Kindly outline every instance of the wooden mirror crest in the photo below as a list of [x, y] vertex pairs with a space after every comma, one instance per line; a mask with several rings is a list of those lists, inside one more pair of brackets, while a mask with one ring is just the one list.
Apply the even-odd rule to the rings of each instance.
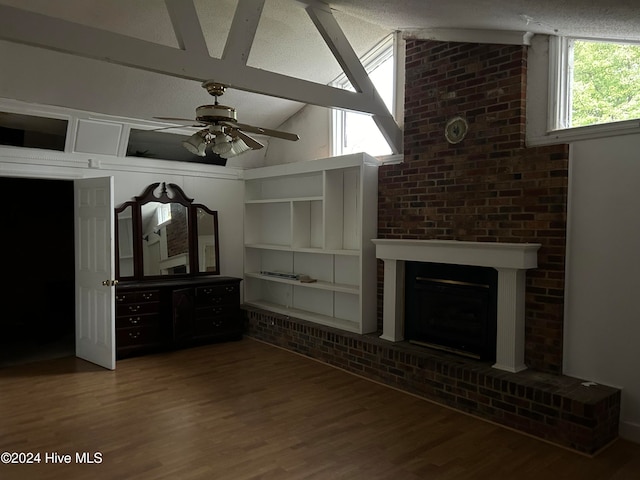
[[117, 261], [116, 268], [118, 279], [145, 279], [219, 274], [218, 222], [217, 213], [204, 205], [193, 203], [194, 199], [187, 196], [179, 186], [172, 183], [158, 182], [147, 186], [142, 194], [116, 208], [116, 255]]

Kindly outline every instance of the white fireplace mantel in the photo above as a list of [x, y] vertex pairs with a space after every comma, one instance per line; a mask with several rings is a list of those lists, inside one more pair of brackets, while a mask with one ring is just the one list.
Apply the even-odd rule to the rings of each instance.
[[526, 369], [524, 362], [525, 288], [525, 270], [537, 267], [537, 252], [541, 245], [529, 243], [525, 244], [488, 242], [473, 242], [445, 240], [372, 239], [376, 247], [376, 257], [384, 261], [384, 287], [383, 332], [380, 338], [394, 342], [404, 340], [404, 261], [413, 261], [491, 267], [498, 271], [498, 287], [496, 361], [494, 368], [514, 372]]

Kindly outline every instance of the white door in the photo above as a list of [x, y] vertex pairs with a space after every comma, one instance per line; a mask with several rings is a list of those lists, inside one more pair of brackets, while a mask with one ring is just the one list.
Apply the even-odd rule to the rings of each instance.
[[76, 356], [111, 370], [115, 369], [115, 299], [114, 222], [113, 177], [74, 180], [75, 248]]

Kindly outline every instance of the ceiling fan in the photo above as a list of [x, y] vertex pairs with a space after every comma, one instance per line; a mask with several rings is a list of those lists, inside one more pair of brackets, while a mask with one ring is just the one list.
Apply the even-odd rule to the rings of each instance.
[[206, 89], [215, 99], [214, 105], [202, 105], [196, 108], [196, 120], [170, 117], [153, 117], [160, 120], [197, 123], [189, 126], [203, 128], [181, 143], [183, 146], [193, 154], [204, 157], [208, 146], [211, 146], [211, 151], [223, 158], [230, 158], [251, 150], [262, 149], [264, 145], [250, 136], [246, 132], [294, 141], [299, 139], [298, 135], [280, 131], [238, 123], [235, 108], [219, 104], [218, 99], [226, 90], [226, 86], [211, 80], [202, 83], [202, 87]]

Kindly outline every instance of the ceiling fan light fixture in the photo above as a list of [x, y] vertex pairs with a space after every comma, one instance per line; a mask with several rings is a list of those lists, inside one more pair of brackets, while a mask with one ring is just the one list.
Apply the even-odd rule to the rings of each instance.
[[[246, 132], [294, 141], [300, 139], [296, 134], [243, 124], [237, 122], [236, 111], [233, 107], [222, 105], [218, 102], [218, 97], [224, 93], [226, 85], [210, 80], [202, 82], [202, 86], [215, 98], [214, 104], [202, 105], [196, 108], [196, 125], [189, 125], [194, 128], [208, 126], [181, 143], [188, 151], [198, 156], [205, 157], [207, 145], [211, 144], [211, 150], [221, 158], [230, 158], [251, 150], [261, 150], [264, 145], [246, 133]], [[166, 120], [193, 123], [194, 120], [171, 117], [155, 117], [161, 120]], [[174, 128], [172, 125], [164, 128]]]
[[252, 149], [239, 137], [230, 142], [231, 147], [228, 153], [221, 155], [224, 158], [230, 158], [241, 154]]
[[213, 152], [221, 156], [222, 156], [228, 152], [232, 149], [231, 137], [221, 132], [216, 134], [213, 144], [212, 149]]
[[195, 133], [186, 140], [182, 142], [182, 145], [191, 153], [202, 157], [206, 156], [206, 148], [210, 141], [210, 137], [206, 129]]

